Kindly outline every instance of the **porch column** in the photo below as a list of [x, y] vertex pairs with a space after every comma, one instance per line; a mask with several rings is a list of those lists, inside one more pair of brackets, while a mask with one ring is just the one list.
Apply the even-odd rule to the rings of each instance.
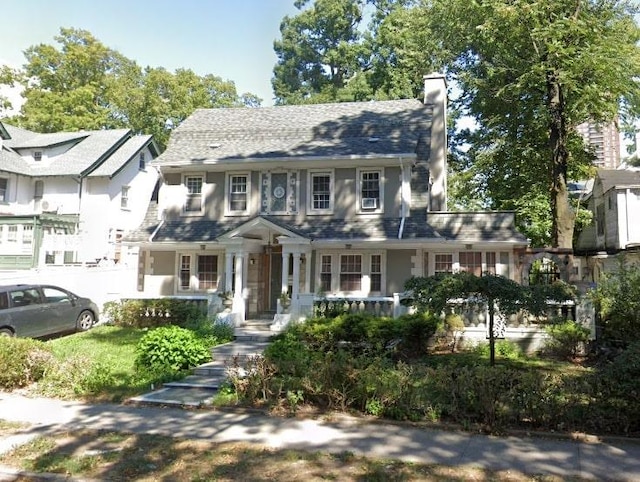
[[236, 253], [235, 258], [235, 276], [234, 283], [235, 287], [234, 294], [232, 312], [237, 314], [239, 318], [238, 322], [244, 321], [246, 308], [245, 309], [244, 290], [244, 267], [247, 263], [245, 261], [247, 257], [247, 253]]
[[311, 265], [312, 257], [310, 252], [306, 252], [308, 253], [305, 253], [305, 264], [306, 262], [305, 271], [305, 280], [304, 293], [310, 293], [311, 291]]
[[227, 292], [232, 291], [232, 280], [231, 276], [233, 272], [233, 253], [226, 252], [225, 257], [225, 287], [224, 291]]
[[234, 283], [235, 289], [234, 300], [242, 296], [243, 268], [243, 259], [245, 255], [236, 254], [235, 259], [235, 276]]
[[281, 293], [288, 292], [288, 284], [289, 262], [289, 252], [283, 249], [282, 258], [282, 268], [281, 289]]
[[298, 252], [293, 253], [293, 281], [291, 299], [297, 300], [298, 295], [299, 291], [300, 277], [300, 270], [301, 254]]

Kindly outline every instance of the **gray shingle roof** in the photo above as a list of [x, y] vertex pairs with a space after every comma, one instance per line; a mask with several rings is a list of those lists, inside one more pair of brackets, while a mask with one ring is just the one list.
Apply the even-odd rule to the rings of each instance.
[[[6, 124], [4, 124], [12, 139], [4, 141], [5, 146], [15, 150], [36, 147], [49, 147], [68, 143], [71, 147], [65, 152], [51, 160], [40, 163], [27, 163], [17, 154], [8, 150], [3, 151], [0, 169], [10, 172], [31, 176], [74, 176], [89, 174], [96, 166], [102, 169], [97, 175], [112, 175], [125, 163], [143, 146], [151, 142], [151, 136], [131, 137], [131, 131], [127, 129], [100, 130], [66, 133], [40, 134]], [[106, 165], [100, 166], [104, 160]]]
[[[468, 242], [495, 241], [514, 242], [527, 244], [527, 239], [517, 231], [508, 216], [500, 216], [500, 212], [486, 217], [488, 223], [474, 218], [474, 214], [464, 213], [430, 213], [424, 211], [415, 211], [410, 217], [406, 218], [402, 239], [414, 241], [442, 241], [449, 240], [463, 243]], [[382, 239], [397, 240], [400, 227], [400, 218], [372, 218], [364, 217], [347, 221], [325, 217], [309, 217], [300, 223], [295, 217], [266, 215], [261, 217], [302, 237], [312, 240], [376, 241]], [[126, 236], [127, 242], [147, 242], [153, 234], [153, 242], [176, 242], [195, 243], [214, 242], [221, 236], [241, 226], [252, 218], [230, 218], [222, 220], [213, 220], [198, 218], [184, 218], [166, 222], [161, 225], [157, 218], [158, 214], [157, 202], [153, 201], [150, 205], [146, 218], [140, 227]], [[447, 218], [443, 223], [443, 216]]]
[[266, 159], [288, 157], [313, 157], [393, 155], [415, 153], [419, 139], [430, 136], [432, 107], [417, 100], [384, 101], [302, 105], [250, 108], [199, 109], [186, 119], [172, 134], [166, 151], [153, 162], [159, 165], [187, 164], [193, 161], [212, 160]]
[[640, 186], [640, 171], [636, 170], [624, 169], [617, 170], [611, 169], [598, 169], [597, 174], [601, 181], [604, 193], [615, 187], [630, 186]]
[[130, 138], [112, 155], [104, 162], [88, 175], [88, 177], [108, 176], [112, 177], [143, 148], [151, 141], [152, 136], [135, 136]]
[[24, 175], [29, 175], [31, 170], [26, 161], [21, 158], [18, 154], [4, 147], [0, 151], [0, 171], [9, 172]]

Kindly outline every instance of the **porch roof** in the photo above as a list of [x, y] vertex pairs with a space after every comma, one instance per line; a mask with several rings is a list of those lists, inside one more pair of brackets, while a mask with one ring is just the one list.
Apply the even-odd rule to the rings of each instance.
[[[412, 241], [449, 241], [467, 243], [490, 241], [526, 244], [527, 239], [508, 223], [495, 223], [489, 227], [481, 222], [464, 222], [454, 227], [435, 220], [437, 213], [417, 212], [405, 219], [401, 239], [397, 238], [401, 227], [401, 218], [373, 218], [365, 217], [346, 220], [326, 217], [308, 217], [300, 223], [294, 216], [259, 216], [275, 225], [300, 237], [314, 241]], [[137, 230], [125, 237], [125, 241], [132, 243], [156, 242], [161, 243], [201, 243], [216, 242], [220, 237], [254, 219], [256, 217], [232, 218], [221, 220], [207, 220], [199, 218], [182, 218], [161, 223], [157, 218], [157, 204], [153, 203], [144, 222]], [[493, 213], [485, 213], [485, 218], [493, 218]], [[496, 217], [505, 214], [495, 213]]]

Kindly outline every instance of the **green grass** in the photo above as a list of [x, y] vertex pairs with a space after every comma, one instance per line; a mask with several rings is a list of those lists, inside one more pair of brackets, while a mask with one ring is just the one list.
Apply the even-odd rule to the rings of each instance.
[[143, 329], [127, 328], [111, 326], [99, 326], [89, 331], [47, 341], [59, 363], [57, 369], [49, 371], [35, 389], [42, 395], [64, 398], [80, 398], [105, 401], [118, 401], [144, 392], [166, 380], [161, 378], [151, 379], [150, 375], [137, 372], [134, 367], [137, 343], [147, 331]]

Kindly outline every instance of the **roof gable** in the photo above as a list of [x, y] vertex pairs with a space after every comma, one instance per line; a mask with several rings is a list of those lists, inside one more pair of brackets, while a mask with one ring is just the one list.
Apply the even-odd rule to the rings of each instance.
[[640, 186], [640, 170], [622, 169], [598, 169], [597, 174], [597, 180], [602, 184], [602, 192], [605, 193], [613, 188], [631, 187], [630, 186], [636, 187]]

